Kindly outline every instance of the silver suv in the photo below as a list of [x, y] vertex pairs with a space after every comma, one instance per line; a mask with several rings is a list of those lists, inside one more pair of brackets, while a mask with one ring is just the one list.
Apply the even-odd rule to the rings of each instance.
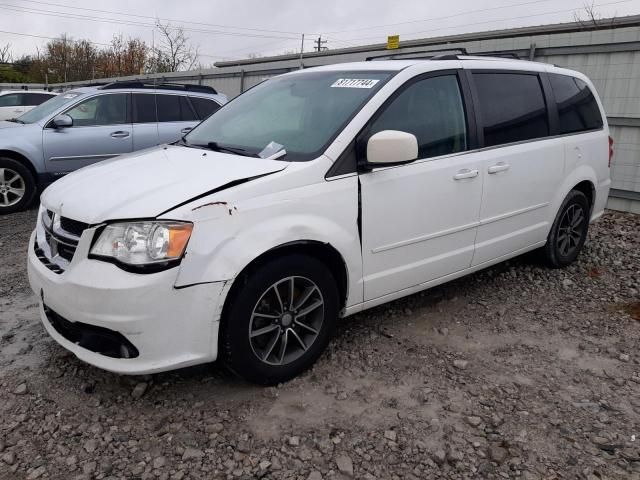
[[226, 96], [207, 86], [172, 84], [151, 85], [140, 82], [120, 82], [98, 87], [83, 87], [63, 93], [15, 119], [0, 122], [0, 215], [24, 209], [32, 202], [38, 190], [65, 174], [96, 162], [134, 151], [178, 140], [227, 101]]

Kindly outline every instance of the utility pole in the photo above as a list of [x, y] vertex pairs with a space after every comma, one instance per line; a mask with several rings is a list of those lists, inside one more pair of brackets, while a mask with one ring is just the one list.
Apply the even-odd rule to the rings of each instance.
[[328, 48], [324, 46], [327, 42], [327, 40], [322, 40], [322, 38], [320, 35], [314, 43], [316, 44], [315, 48], [316, 52], [320, 52], [328, 49]]
[[300, 60], [300, 69], [303, 69], [304, 67], [303, 62], [304, 44], [304, 38], [305, 36], [303, 32], [302, 35], [301, 43]]

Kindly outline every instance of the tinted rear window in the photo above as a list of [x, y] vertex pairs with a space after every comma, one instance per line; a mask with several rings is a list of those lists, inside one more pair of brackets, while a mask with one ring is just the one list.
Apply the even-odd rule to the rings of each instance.
[[547, 111], [542, 88], [537, 75], [512, 73], [474, 73], [474, 78], [478, 94], [484, 131], [484, 142], [486, 147], [544, 137], [549, 135], [549, 125]]
[[25, 93], [21, 96], [23, 96], [23, 104], [29, 106], [36, 106], [48, 100], [55, 95], [46, 94], [42, 93]]
[[133, 123], [153, 123], [157, 122], [156, 106], [154, 94], [133, 94]]
[[181, 95], [157, 95], [157, 104], [158, 118], [159, 122], [197, 121], [198, 119], [189, 104], [186, 97]]
[[564, 134], [602, 128], [603, 122], [597, 102], [593, 94], [585, 82], [577, 78], [558, 74], [550, 74], [549, 76], [558, 109], [560, 134]]
[[221, 107], [217, 102], [208, 99], [197, 97], [189, 97], [193, 106], [194, 107], [199, 118], [203, 120], [210, 116], [213, 113]]

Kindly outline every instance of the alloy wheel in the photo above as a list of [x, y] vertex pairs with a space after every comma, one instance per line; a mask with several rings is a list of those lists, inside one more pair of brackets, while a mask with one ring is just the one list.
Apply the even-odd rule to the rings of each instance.
[[558, 229], [557, 242], [557, 246], [560, 254], [566, 257], [572, 254], [577, 249], [584, 234], [585, 221], [586, 217], [583, 208], [579, 205], [574, 203], [569, 206], [563, 215]]
[[25, 195], [26, 187], [24, 178], [17, 172], [9, 168], [0, 168], [0, 207], [9, 207], [15, 205], [21, 201]]
[[298, 359], [313, 345], [321, 331], [324, 318], [324, 301], [321, 291], [315, 283], [307, 278], [299, 276], [291, 276], [282, 279], [270, 286], [262, 295], [253, 309], [249, 326], [249, 339], [253, 353], [263, 362], [272, 365], [286, 365]]

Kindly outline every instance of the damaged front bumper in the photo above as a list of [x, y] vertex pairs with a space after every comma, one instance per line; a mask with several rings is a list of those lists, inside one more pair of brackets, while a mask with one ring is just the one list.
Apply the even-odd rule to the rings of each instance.
[[62, 274], [54, 272], [39, 259], [35, 249], [36, 235], [34, 231], [29, 242], [28, 259], [28, 274], [31, 287], [39, 299], [41, 320], [49, 334], [61, 345], [76, 355], [79, 359], [103, 369], [124, 374], [148, 374], [213, 361], [217, 356], [217, 341], [221, 307], [227, 282], [204, 283], [184, 288], [174, 288], [178, 268], [151, 274], [138, 274], [126, 272], [112, 264], [86, 258], [82, 241], [73, 260]]

